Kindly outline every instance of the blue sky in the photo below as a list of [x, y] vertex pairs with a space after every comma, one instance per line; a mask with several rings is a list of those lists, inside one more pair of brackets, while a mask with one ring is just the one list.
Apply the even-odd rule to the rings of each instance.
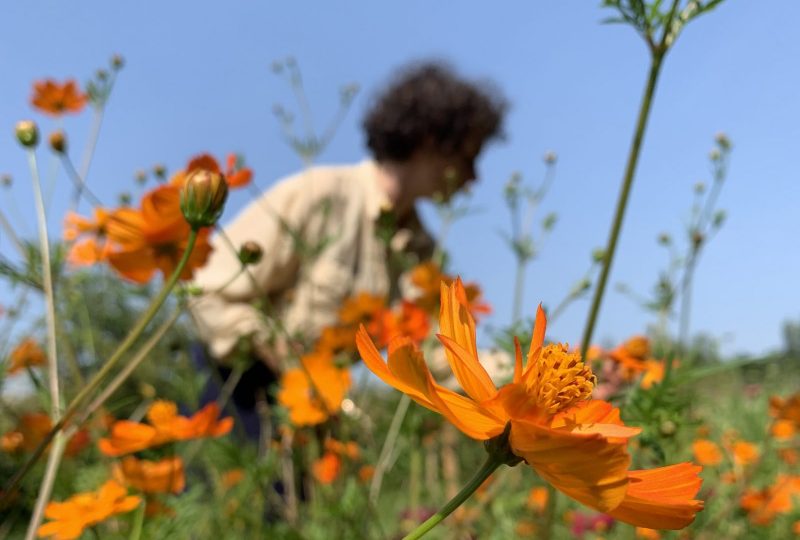
[[[509, 224], [501, 187], [513, 171], [521, 171], [528, 182], [540, 179], [544, 151], [558, 152], [557, 178], [541, 210], [558, 212], [559, 223], [526, 275], [525, 313], [531, 316], [539, 300], [553, 306], [586, 271], [591, 250], [605, 242], [648, 66], [647, 49], [630, 27], [599, 24], [609, 14], [595, 2], [557, 1], [489, 3], [466, 0], [458, 4], [415, 0], [392, 4], [357, 0], [335, 2], [90, 2], [9, 3], [0, 19], [0, 67], [4, 76], [0, 120], [8, 135], [0, 144], [0, 172], [13, 174], [15, 187], [0, 194], [0, 209], [20, 216], [31, 235], [35, 224], [25, 159], [10, 134], [17, 119], [35, 117], [46, 134], [56, 125], [28, 108], [32, 81], [46, 77], [87, 79], [116, 52], [127, 59], [109, 106], [88, 183], [107, 202], [120, 191], [133, 190], [134, 171], [164, 162], [173, 172], [199, 151], [244, 153], [261, 188], [300, 168], [300, 161], [283, 142], [272, 109], [275, 102], [296, 110], [288, 84], [269, 70], [273, 61], [292, 56], [298, 60], [315, 117], [321, 125], [336, 111], [339, 86], [356, 81], [363, 89], [333, 142], [317, 160], [325, 163], [352, 162], [366, 156], [359, 124], [369, 96], [397, 66], [419, 58], [445, 58], [467, 76], [492, 78], [512, 103], [505, 142], [489, 147], [478, 166], [482, 180], [472, 194], [479, 211], [456, 224], [447, 240], [454, 270], [481, 283], [496, 312], [491, 323], [502, 326], [510, 319], [514, 259], [499, 237]], [[780, 347], [782, 321], [800, 317], [800, 252], [793, 247], [800, 222], [796, 153], [800, 136], [797, 65], [800, 49], [794, 26], [800, 14], [800, 3], [788, 0], [765, 3], [728, 0], [714, 12], [690, 24], [665, 62], [611, 280], [646, 294], [667, 261], [654, 239], [664, 230], [678, 236], [688, 216], [694, 183], [711, 180], [707, 156], [716, 132], [725, 131], [735, 146], [720, 206], [728, 212], [728, 222], [704, 253], [696, 277], [692, 326], [720, 338], [725, 353], [760, 353]], [[596, 337], [613, 341], [640, 332], [654, 319], [611, 287], [603, 305]], [[588, 299], [574, 304], [549, 330], [552, 338], [577, 343], [586, 317]], [[64, 120], [77, 161], [88, 131], [90, 114]], [[54, 235], [59, 230], [69, 189], [64, 175], [59, 176], [49, 221]], [[229, 220], [247, 200], [246, 193], [235, 193], [224, 217]], [[50, 168], [50, 157], [44, 148], [39, 154], [43, 170]], [[423, 208], [432, 230], [438, 228], [432, 210]], [[0, 252], [11, 254], [9, 241], [0, 235]]]

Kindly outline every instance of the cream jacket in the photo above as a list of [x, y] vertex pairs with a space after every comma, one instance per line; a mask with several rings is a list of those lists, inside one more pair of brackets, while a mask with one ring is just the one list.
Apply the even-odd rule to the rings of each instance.
[[[300, 335], [312, 339], [317, 338], [322, 328], [336, 322], [339, 307], [345, 298], [360, 291], [386, 295], [395, 276], [389, 276], [387, 246], [376, 234], [376, 219], [389, 202], [376, 182], [376, 163], [365, 161], [355, 165], [314, 167], [282, 180], [249, 205], [219, 234], [212, 239], [213, 252], [206, 266], [197, 272], [195, 283], [205, 292], [189, 305], [201, 336], [213, 357], [224, 361], [241, 337], [251, 337], [255, 346], [274, 351], [281, 357], [286, 351], [281, 347], [282, 335]], [[411, 226], [397, 232], [392, 240], [392, 247], [429, 256], [434, 244], [415, 214], [410, 221]], [[263, 250], [263, 258], [243, 272], [236, 252], [245, 241], [256, 241]], [[299, 245], [318, 248], [316, 254], [304, 253]], [[259, 300], [266, 303], [266, 311], [255, 306]]]

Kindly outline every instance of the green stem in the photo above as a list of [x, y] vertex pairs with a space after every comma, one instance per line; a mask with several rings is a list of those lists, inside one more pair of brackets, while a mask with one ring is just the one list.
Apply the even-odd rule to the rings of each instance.
[[641, 146], [648, 120], [665, 50], [661, 48], [653, 54], [648, 78], [640, 108], [636, 128], [630, 150], [616, 209], [604, 255], [603, 265], [590, 310], [581, 343], [581, 355], [585, 358], [590, 345], [613, 259], [638, 161], [640, 154]]
[[49, 243], [46, 218], [41, 186], [39, 178], [36, 155], [33, 149], [29, 149], [27, 153], [31, 171], [38, 228], [39, 232], [40, 252], [42, 263], [42, 282], [45, 299], [46, 313], [48, 369], [48, 381], [51, 403], [51, 416], [54, 422], [59, 420], [61, 413], [60, 395], [57, 360], [56, 327], [55, 302], [53, 288], [53, 282]]
[[441, 522], [468, 499], [483, 483], [503, 462], [502, 458], [495, 454], [490, 453], [482, 466], [468, 483], [463, 487], [461, 491], [457, 494], [433, 516], [421, 524], [404, 538], [404, 540], [412, 540], [419, 539]]
[[6, 484], [0, 497], [0, 509], [4, 508], [17, 489], [21, 480], [38, 460], [57, 433], [61, 431], [82, 405], [112, 371], [142, 333], [164, 303], [177, 282], [188, 261], [196, 242], [198, 231], [192, 228], [189, 235], [186, 248], [178, 265], [157, 296], [120, 345], [102, 367], [70, 403], [63, 415], [43, 439], [28, 459]]

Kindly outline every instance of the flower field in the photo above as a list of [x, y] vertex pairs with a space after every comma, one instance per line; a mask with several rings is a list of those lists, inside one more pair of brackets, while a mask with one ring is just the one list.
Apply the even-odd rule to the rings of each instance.
[[[563, 158], [550, 150], [538, 162], [538, 183], [514, 173], [495, 186], [511, 226], [495, 240], [514, 263], [495, 270], [513, 299], [507, 323], [497, 324], [495, 299], [470, 269], [456, 267], [457, 251], [483, 248], [447, 243], [448, 232], [468, 219], [484, 219], [466, 189], [433, 194], [432, 247], [424, 258], [400, 241], [405, 223], [397, 207], [382, 202], [370, 218], [370, 238], [387, 264], [386, 294], [357, 276], [345, 287], [336, 262], [346, 226], [319, 236], [340, 207], [337, 195], [272, 206], [263, 193], [274, 187], [244, 154], [160, 148], [174, 168], [160, 164], [139, 170], [130, 181], [116, 181], [114, 203], [89, 167], [103, 149], [101, 129], [107, 112], [126, 104], [119, 88], [129, 84], [129, 61], [116, 53], [85, 83], [78, 75], [31, 80], [28, 103], [18, 103], [19, 120], [1, 148], [0, 258], [0, 538], [104, 539], [414, 539], [787, 539], [800, 537], [800, 330], [787, 322], [784, 351], [768, 354], [724, 355], [697, 313], [699, 272], [737, 206], [722, 203], [740, 144], [722, 131], [708, 138], [707, 175], [685, 192], [686, 209], [655, 240], [666, 261], [647, 297], [609, 277], [626, 259], [621, 238], [637, 223], [627, 221], [641, 153], [668, 151], [648, 145], [646, 134], [663, 70], [687, 29], [726, 10], [724, 1], [604, 0], [602, 11], [614, 31], [636, 32], [649, 61], [642, 98], [635, 108], [630, 143], [618, 161], [622, 180], [598, 249], [577, 256], [548, 241], [570, 208], [545, 212]], [[340, 89], [334, 119], [326, 129], [300, 136], [295, 124], [313, 125], [299, 65], [291, 58], [271, 66], [298, 102], [298, 122], [282, 106], [274, 109], [277, 127], [303, 166], [294, 181], [314, 183], [322, 154], [334, 141], [359, 91], [353, 84]], [[525, 289], [538, 293], [548, 285], [531, 279], [531, 270], [550, 252], [578, 279], [572, 287], [529, 305]], [[611, 341], [597, 330], [612, 294], [628, 296], [641, 311], [640, 325]], [[268, 220], [281, 242], [265, 243], [261, 229], [229, 227], [232, 200], [243, 201], [248, 215]], [[257, 325], [215, 322], [212, 298], [238, 305]], [[3, 175], [3, 155], [23, 154], [27, 177]], [[565, 336], [556, 321], [578, 311], [582, 320], [580, 334]], [[16, 207], [11, 189], [30, 191], [32, 207]], [[299, 314], [322, 322], [312, 331], [297, 331]], [[742, 329], [753, 323], [748, 305], [741, 305]], [[91, 126], [85, 140], [73, 135], [82, 120]], [[67, 195], [54, 202], [53, 179]], [[224, 258], [229, 274], [209, 269]], [[297, 206], [307, 209], [308, 219], [294, 220]], [[310, 294], [296, 284], [316, 278]], [[25, 228], [19, 215], [35, 220], [36, 228]], [[362, 238], [359, 254], [372, 245]]]

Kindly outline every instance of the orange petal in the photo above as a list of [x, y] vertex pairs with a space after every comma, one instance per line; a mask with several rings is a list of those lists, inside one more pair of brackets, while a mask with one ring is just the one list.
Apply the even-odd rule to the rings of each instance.
[[480, 402], [491, 398], [497, 393], [494, 384], [488, 374], [479, 362], [476, 341], [476, 335], [474, 319], [469, 311], [464, 288], [459, 277], [448, 287], [443, 281], [440, 286], [441, 297], [440, 322], [440, 334], [454, 342], [463, 350], [463, 354], [457, 354], [452, 347], [446, 345], [446, 357], [457, 380], [469, 397]]
[[607, 438], [618, 438], [627, 439], [637, 435], [641, 432], [640, 428], [625, 426], [620, 417], [619, 409], [602, 400], [588, 400], [579, 403], [563, 412], [556, 414], [549, 426], [554, 429], [566, 427], [570, 427], [573, 432], [587, 434], [597, 433]]
[[528, 356], [530, 357], [536, 349], [541, 348], [544, 343], [546, 328], [546, 315], [540, 303], [537, 308], [536, 317], [532, 334], [532, 339], [529, 350]]
[[699, 490], [702, 482], [698, 474], [702, 468], [687, 462], [650, 470], [629, 471], [628, 476], [630, 480], [625, 498], [618, 507], [607, 513], [616, 519], [636, 526], [654, 529], [681, 529], [693, 522], [697, 512], [703, 510], [703, 501], [693, 499]]
[[617, 507], [625, 497], [628, 484], [627, 471], [630, 461], [625, 445], [610, 441], [596, 434], [579, 434], [550, 429], [533, 423], [512, 421], [511, 446], [515, 454], [525, 459], [543, 478], [565, 494], [582, 503], [601, 512], [606, 512]]

